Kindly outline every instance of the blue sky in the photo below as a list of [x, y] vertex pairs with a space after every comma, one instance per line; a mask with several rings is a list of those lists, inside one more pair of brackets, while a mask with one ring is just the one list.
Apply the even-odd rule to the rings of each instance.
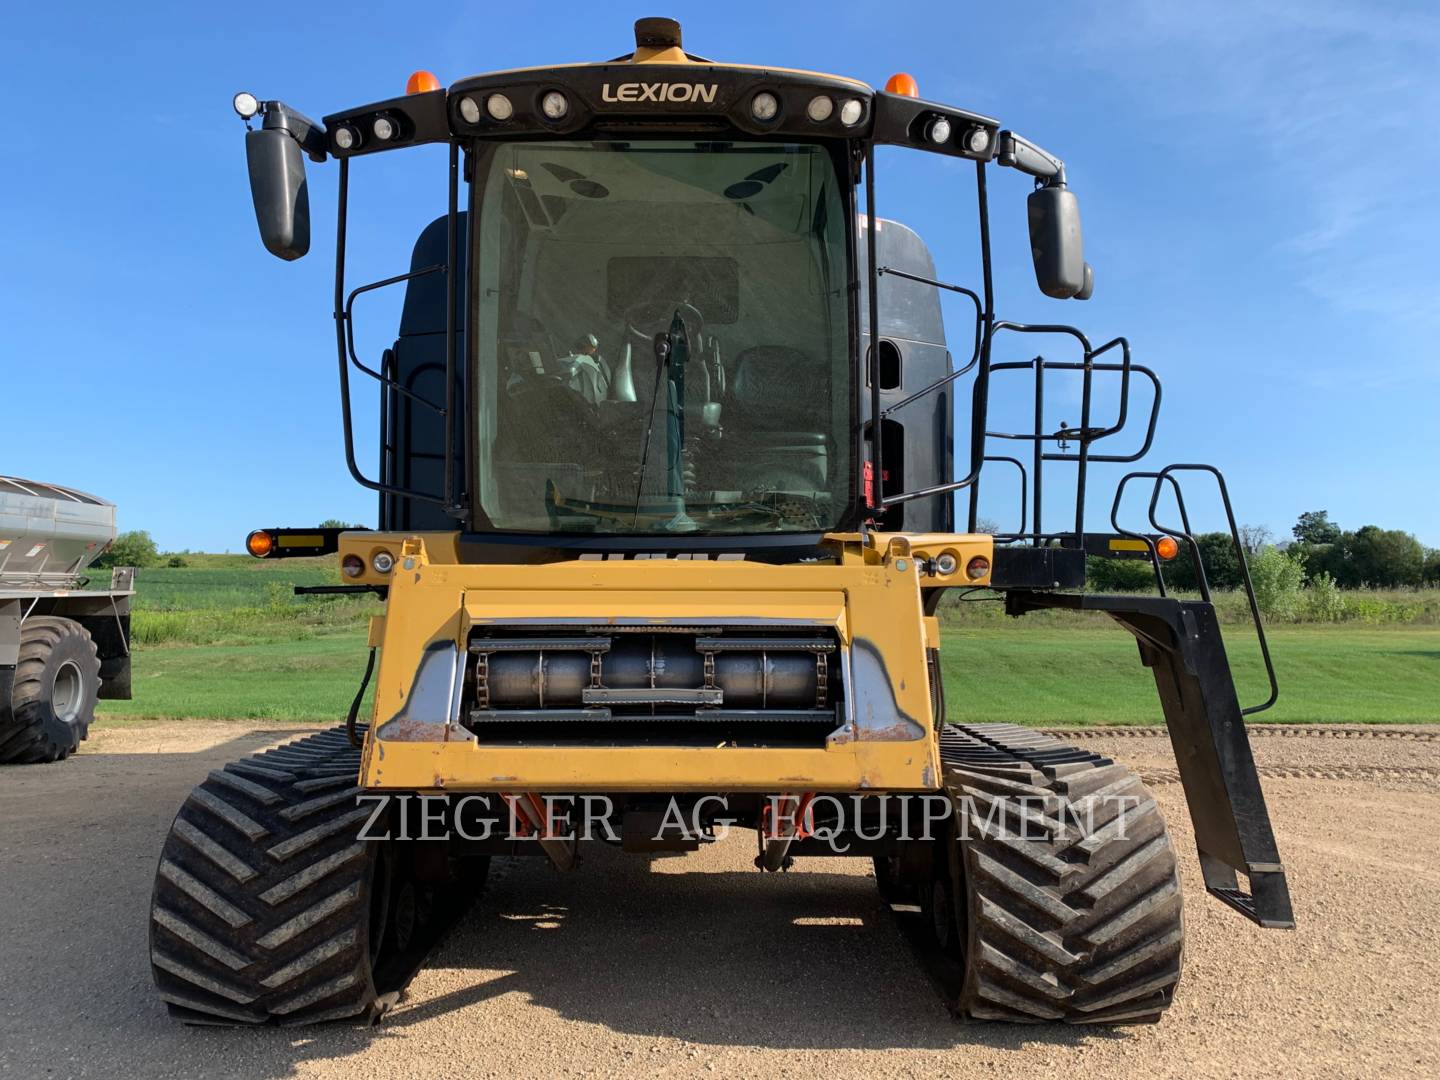
[[[409, 71], [428, 67], [446, 83], [487, 69], [608, 58], [628, 51], [633, 17], [666, 12], [684, 21], [687, 48], [710, 58], [834, 71], [881, 85], [897, 69], [914, 74], [924, 96], [990, 113], [1064, 157], [1081, 203], [1098, 291], [1089, 304], [1050, 302], [1035, 291], [1025, 248], [1023, 178], [1004, 171], [992, 184], [1000, 315], [1021, 321], [1075, 320], [1098, 342], [1123, 333], [1167, 387], [1153, 462], [1212, 460], [1228, 472], [1240, 518], [1284, 533], [1300, 511], [1325, 508], [1342, 524], [1405, 528], [1440, 546], [1440, 352], [1440, 202], [1434, 195], [1440, 168], [1440, 15], [1426, 4], [1306, 2], [1192, 4], [1122, 0], [1103, 4], [645, 4], [288, 5], [279, 20], [261, 9], [196, 5], [31, 4], [8, 12], [0, 57], [0, 97], [11, 109], [0, 140], [0, 205], [5, 206], [0, 284], [0, 399], [5, 402], [0, 471], [82, 486], [119, 503], [122, 528], [148, 528], [164, 549], [237, 550], [250, 527], [334, 517], [372, 521], [374, 498], [350, 481], [342, 460], [330, 302], [335, 168], [310, 166], [316, 242], [309, 258], [287, 266], [260, 248], [246, 186], [242, 129], [228, 101], [242, 87], [316, 115], [401, 93]], [[352, 264], [355, 283], [403, 270], [415, 232], [443, 208], [444, 158], [430, 150], [357, 166], [352, 221], [365, 223]], [[882, 212], [923, 230], [944, 276], [974, 283], [973, 184], [963, 168], [888, 154], [879, 175]], [[1008, 525], [1010, 497], [996, 480], [984, 512]], [[361, 426], [369, 426], [371, 401], [356, 398]], [[369, 329], [378, 352], [384, 333], [379, 316]], [[1057, 390], [1055, 420], [1074, 397]]]

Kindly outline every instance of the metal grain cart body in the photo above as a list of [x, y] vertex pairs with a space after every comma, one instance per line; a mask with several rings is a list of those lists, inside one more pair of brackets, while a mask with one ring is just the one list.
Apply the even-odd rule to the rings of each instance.
[[87, 589], [84, 571], [111, 546], [116, 536], [115, 506], [90, 494], [51, 484], [0, 475], [0, 763], [52, 762], [70, 755], [87, 735], [98, 698], [130, 698], [130, 609], [134, 569], [115, 568], [108, 590]]

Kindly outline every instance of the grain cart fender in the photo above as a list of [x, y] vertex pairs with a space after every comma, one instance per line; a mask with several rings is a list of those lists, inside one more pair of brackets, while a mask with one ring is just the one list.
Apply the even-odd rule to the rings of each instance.
[[[1006, 594], [1007, 612], [1017, 615], [1044, 608], [1103, 611], [1136, 637], [1142, 662], [1154, 675], [1196, 837], [1199, 859], [1207, 891], [1263, 927], [1289, 928], [1294, 926], [1291, 900], [1213, 604], [1174, 598], [1019, 592]], [[1249, 877], [1250, 893], [1239, 888], [1237, 872]]]

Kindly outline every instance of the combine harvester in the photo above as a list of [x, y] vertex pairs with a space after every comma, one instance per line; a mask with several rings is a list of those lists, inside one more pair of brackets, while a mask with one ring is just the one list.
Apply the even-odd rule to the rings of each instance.
[[[1085, 299], [1093, 289], [1063, 163], [988, 116], [920, 99], [908, 75], [879, 92], [846, 77], [708, 61], [685, 52], [674, 21], [642, 19], [633, 54], [612, 61], [496, 72], [442, 87], [428, 72], [412, 76], [406, 95], [310, 121], [282, 102], [239, 94], [255, 208], [265, 247], [285, 260], [307, 253], [310, 233], [304, 158], [339, 163], [335, 312], [347, 463], [356, 480], [379, 494], [379, 530], [261, 529], [246, 544], [259, 557], [338, 553], [345, 589], [386, 599], [369, 632], [377, 702], [368, 721], [321, 734], [212, 772], [182, 806], [161, 856], [152, 909], [151, 952], [158, 991], [177, 1017], [197, 1023], [295, 1023], [380, 1016], [402, 989], [449, 918], [477, 894], [492, 854], [537, 855], [568, 871], [596, 839], [637, 852], [694, 850], [725, 823], [755, 829], [761, 870], [838, 850], [872, 859], [885, 898], [926, 911], [935, 949], [964, 970], [951, 1004], [958, 1015], [999, 1020], [1122, 1023], [1159, 1019], [1180, 980], [1183, 934], [1176, 857], [1154, 799], [1125, 766], [1011, 725], [946, 723], [936, 608], [948, 588], [997, 590], [1013, 617], [1048, 608], [1104, 612], [1133, 634], [1159, 689], [1210, 894], [1264, 927], [1292, 926], [1291, 905], [1241, 713], [1233, 682], [1212, 603], [1166, 595], [1163, 564], [1192, 539], [1180, 480], [1211, 468], [1180, 464], [1124, 477], [1105, 533], [1085, 527], [1087, 469], [1141, 458], [1154, 434], [1160, 385], [1120, 338], [1097, 346], [1070, 325], [1020, 325], [997, 316], [991, 272], [988, 188], [998, 166], [1025, 178], [1036, 278], [1048, 297]], [[360, 158], [432, 143], [448, 147], [448, 211], [420, 234], [408, 272], [352, 288], [345, 277], [349, 175]], [[980, 278], [975, 289], [941, 281], [918, 234], [875, 215], [875, 154], [885, 145], [971, 164], [977, 186]], [[1021, 522], [1009, 535], [976, 533], [978, 486], [987, 462], [1019, 469]], [[373, 359], [356, 353], [353, 310], [375, 289], [405, 288], [395, 344]], [[1149, 559], [1159, 594], [1113, 597], [1082, 592], [1087, 554]], [[378, 475], [365, 475], [353, 444], [350, 381], [357, 372], [381, 387]], [[986, 421], [992, 381], [1007, 372], [1034, 386], [1034, 428], [1001, 432]], [[1073, 526], [1044, 532], [1042, 472], [1060, 462], [1076, 470]], [[1047, 377], [1060, 371], [1081, 385], [1078, 426], [1051, 428], [1042, 404]], [[964, 474], [952, 470], [954, 395], [963, 378], [972, 389]], [[974, 308], [954, 365], [940, 314], [945, 291]], [[992, 360], [998, 346], [1062, 341], [1079, 359]], [[1122, 493], [1137, 479], [1151, 498], [1145, 527], [1121, 527]], [[1130, 418], [1131, 388], [1147, 389], [1138, 445], [1106, 451]], [[1099, 421], [1091, 393], [1102, 382], [1119, 392], [1111, 417]], [[953, 493], [968, 489], [968, 531], [955, 532]], [[994, 439], [1028, 444], [1027, 461], [989, 452]], [[985, 678], [984, 647], [972, 643], [967, 670]], [[1179, 527], [1159, 523], [1162, 494]]]
[[69, 756], [87, 736], [98, 698], [130, 699], [131, 677], [129, 645], [133, 568], [114, 568], [109, 591], [84, 590], [83, 573], [116, 539], [115, 507], [93, 496], [58, 486], [0, 475], [0, 763], [49, 763]]

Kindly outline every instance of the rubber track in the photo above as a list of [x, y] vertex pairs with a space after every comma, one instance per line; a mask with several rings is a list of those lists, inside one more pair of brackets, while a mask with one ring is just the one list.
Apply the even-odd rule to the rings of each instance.
[[[9, 723], [0, 728], [0, 763], [11, 764], [48, 763], [66, 759], [88, 735], [89, 721], [78, 722], [70, 731], [72, 737], [57, 741], [38, 716], [27, 717], [27, 704], [39, 697], [39, 688], [49, 656], [65, 635], [67, 627], [80, 628], [68, 619], [37, 616], [24, 622], [19, 661], [14, 672]], [[86, 635], [92, 665], [90, 677], [98, 680], [99, 660], [94, 642]]]
[[[1440, 741], [1440, 730], [1424, 731], [1378, 727], [1348, 727], [1333, 725], [1293, 725], [1247, 724], [1247, 733], [1251, 738], [1262, 737], [1358, 739], [1379, 739], [1430, 742]], [[1115, 737], [1153, 737], [1168, 736], [1168, 729], [1163, 725], [1139, 725], [1083, 728], [1044, 728], [1026, 729], [1063, 740], [1078, 740]]]
[[227, 1024], [308, 1023], [344, 1017], [373, 1019], [383, 1008], [370, 971], [368, 911], [375, 856], [357, 837], [370, 811], [355, 800], [360, 751], [350, 746], [343, 729], [336, 728], [224, 766], [195, 788], [178, 813], [163, 848], [152, 899], [150, 942], [154, 982], [173, 1015], [190, 1022]]
[[983, 1020], [1118, 1024], [1156, 1021], [1169, 1004], [1180, 976], [1183, 938], [1180, 889], [1174, 852], [1155, 801], [1134, 772], [1102, 756], [1068, 745], [1032, 729], [999, 725], [946, 725], [940, 736], [947, 790], [957, 802], [964, 889], [969, 909], [964, 983], [953, 1006], [962, 1015]]

